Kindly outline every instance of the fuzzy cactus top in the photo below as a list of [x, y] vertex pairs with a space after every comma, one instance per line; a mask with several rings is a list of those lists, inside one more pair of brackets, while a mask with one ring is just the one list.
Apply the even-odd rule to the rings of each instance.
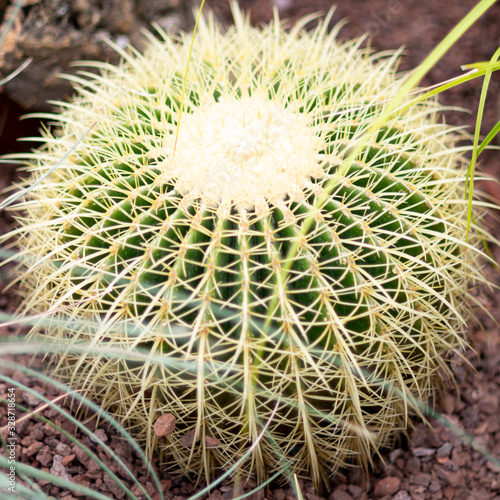
[[[399, 54], [371, 54], [359, 40], [338, 43], [336, 29], [328, 33], [329, 17], [308, 34], [300, 24], [286, 32], [277, 21], [261, 29], [252, 28], [235, 7], [235, 25], [223, 33], [213, 20], [203, 21], [196, 36], [183, 98], [184, 77], [192, 37], [151, 36], [144, 56], [128, 48], [119, 67], [87, 62], [101, 73], [72, 76], [78, 95], [53, 117], [57, 125], [45, 133], [46, 144], [30, 156], [30, 183], [40, 180], [17, 207], [23, 210], [17, 234], [24, 258], [21, 281], [26, 293], [23, 308], [30, 314], [43, 313], [43, 335], [67, 344], [89, 342], [99, 355], [65, 354], [56, 367], [73, 385], [85, 389], [134, 432], [150, 454], [160, 454], [165, 463], [208, 478], [221, 467], [226, 469], [251, 450], [238, 471], [263, 477], [280, 467], [320, 482], [354, 457], [365, 464], [375, 448], [388, 443], [397, 429], [406, 427], [408, 413], [432, 391], [432, 380], [448, 352], [461, 344], [462, 325], [469, 315], [467, 288], [480, 276], [475, 236], [464, 243], [467, 209], [462, 195], [466, 164], [455, 145], [458, 133], [438, 119], [439, 104], [433, 100], [408, 107], [370, 137], [350, 163], [345, 162], [366, 130], [401, 86], [402, 77], [394, 73]], [[105, 355], [110, 346], [130, 351], [138, 347], [166, 361], [132, 362]], [[176, 416], [175, 431], [159, 440], [153, 432], [153, 422], [166, 412]], [[52, 173], [41, 178], [93, 126], [86, 138]]]

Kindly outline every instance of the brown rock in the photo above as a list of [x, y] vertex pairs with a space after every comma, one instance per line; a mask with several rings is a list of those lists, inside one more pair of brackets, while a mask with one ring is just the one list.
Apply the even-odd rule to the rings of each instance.
[[90, 456], [85, 451], [75, 444], [72, 449], [81, 464], [84, 465], [90, 460]]
[[463, 475], [461, 471], [453, 472], [444, 470], [443, 472], [444, 478], [450, 486], [455, 487], [460, 486], [463, 482]]
[[98, 429], [92, 434], [94, 435], [90, 435], [90, 440], [95, 443], [99, 442], [96, 440], [99, 439], [104, 443], [106, 443], [108, 441], [108, 437], [103, 429]]
[[60, 432], [48, 422], [42, 427], [43, 433], [44, 431], [45, 436], [53, 436], [58, 434]]
[[43, 446], [39, 451], [36, 457], [37, 460], [45, 467], [47, 467], [52, 461], [52, 454], [50, 448], [47, 446]]
[[211, 436], [205, 436], [205, 441], [207, 449], [208, 448], [213, 448], [219, 446], [220, 442], [218, 439]]
[[67, 480], [71, 480], [71, 476], [66, 470], [66, 468], [63, 463], [63, 457], [60, 455], [55, 455], [53, 458], [53, 464], [50, 470], [50, 471], [53, 475], [61, 478]]
[[430, 483], [432, 478], [431, 474], [425, 473], [420, 473], [415, 476], [410, 478], [410, 483], [425, 487], [426, 488]]
[[[183, 446], [187, 447], [191, 447], [192, 446], [194, 442], [195, 430], [190, 430], [185, 433], [185, 434], [181, 439], [180, 444]], [[198, 442], [199, 438], [199, 436], [197, 440]]]
[[[72, 478], [72, 482], [76, 484], [80, 485], [83, 487], [89, 488], [90, 486], [90, 480], [87, 478], [81, 475], [77, 475], [73, 477]], [[73, 493], [77, 496], [83, 496], [83, 494], [74, 492], [76, 493]]]
[[75, 454], [72, 454], [64, 456], [62, 462], [64, 466], [68, 466], [75, 458], [76, 456]]
[[393, 496], [393, 500], [412, 500], [410, 494], [405, 490], [400, 490]]
[[411, 457], [407, 462], [406, 467], [405, 469], [408, 475], [411, 475], [419, 473], [421, 468], [421, 460], [416, 457]]
[[333, 492], [329, 497], [328, 500], [353, 500], [353, 497], [346, 491], [342, 489], [336, 488]]
[[36, 424], [30, 433], [30, 436], [33, 440], [40, 441], [44, 438], [44, 433], [42, 429], [40, 428], [42, 427], [41, 424]]
[[364, 491], [361, 487], [357, 485], [351, 484], [352, 485], [348, 485], [348, 490], [351, 495], [355, 498], [356, 498], [362, 495]]
[[102, 22], [106, 30], [113, 34], [118, 32], [125, 33], [129, 32], [132, 26], [134, 19], [133, 15], [134, 11], [134, 6], [132, 0], [112, 0], [105, 3], [106, 7], [102, 16]]
[[487, 414], [497, 414], [499, 406], [499, 402], [498, 395], [494, 394], [487, 394], [479, 401], [478, 405], [478, 409], [483, 412]]
[[61, 442], [58, 442], [55, 448], [55, 452], [60, 455], [65, 456], [70, 454], [71, 452], [71, 447]]
[[29, 457], [33, 456], [35, 454], [44, 446], [42, 442], [36, 441], [35, 440], [25, 451], [26, 455]]
[[429, 490], [431, 493], [435, 493], [439, 491], [441, 491], [441, 484], [439, 480], [432, 480], [429, 486]]
[[155, 422], [153, 426], [154, 431], [157, 437], [163, 437], [171, 433], [175, 430], [176, 417], [170, 413], [165, 413], [158, 418]]
[[431, 448], [418, 447], [413, 449], [413, 455], [416, 457], [426, 457], [434, 455], [436, 451], [435, 449]]
[[454, 496], [455, 492], [455, 488], [451, 486], [447, 486], [444, 491], [444, 495], [447, 500], [452, 500]]
[[21, 441], [21, 445], [23, 448], [27, 448], [31, 445], [33, 440], [32, 440], [31, 436], [27, 435], [29, 436], [25, 436]]
[[104, 483], [113, 495], [119, 499], [122, 499], [125, 495], [125, 491], [123, 491], [117, 483], [116, 480], [107, 474], [105, 474], [104, 477]]
[[380, 480], [376, 485], [374, 491], [374, 495], [378, 497], [382, 497], [386, 495], [395, 495], [399, 488], [402, 480], [398, 477], [387, 477]]
[[453, 447], [450, 442], [446, 442], [436, 451], [436, 456], [440, 458], [449, 456], [453, 448]]
[[25, 403], [29, 406], [36, 406], [39, 402], [40, 404], [40, 398], [34, 394], [30, 392], [22, 392], [22, 397]]

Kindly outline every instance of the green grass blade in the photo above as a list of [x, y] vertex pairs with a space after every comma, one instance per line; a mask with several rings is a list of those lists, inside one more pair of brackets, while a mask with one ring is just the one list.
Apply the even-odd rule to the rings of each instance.
[[[478, 109], [473, 143], [472, 158], [468, 168], [465, 189], [465, 193], [468, 198], [468, 212], [466, 232], [466, 240], [467, 242], [472, 219], [472, 205], [474, 186], [474, 177], [476, 162], [478, 154], [478, 148], [480, 132], [488, 89], [492, 74], [493, 69], [488, 69], [486, 72], [482, 88]], [[492, 57], [490, 66], [494, 66], [500, 55], [500, 47]]]
[[478, 157], [482, 152], [490, 143], [497, 135], [500, 131], [500, 121], [496, 123], [496, 124], [488, 134], [486, 137], [479, 146], [477, 150], [477, 154], [476, 157]]
[[[0, 374], [0, 379], [12, 386], [16, 386], [23, 391], [35, 396], [52, 408], [56, 409], [60, 415], [67, 419], [77, 426], [82, 432], [93, 439], [107, 452], [111, 455], [116, 463], [121, 466], [122, 470], [139, 486], [144, 494], [150, 499], [150, 497], [134, 475], [131, 473], [123, 462], [114, 452], [114, 451], [69, 413], [29, 387], [6, 376]], [[134, 499], [135, 497], [123, 482], [88, 448], [52, 421], [37, 413], [32, 412], [32, 415], [46, 423], [63, 434], [84, 451], [102, 468], [129, 497]], [[30, 410], [16, 403], [16, 406], [26, 412]]]
[[[112, 418], [108, 413], [104, 411], [97, 405], [76, 391], [73, 395], [73, 397], [89, 408], [107, 422], [127, 440], [146, 465], [160, 494], [160, 498], [163, 498], [162, 489], [157, 475], [149, 461], [140, 447], [125, 429]], [[50, 377], [26, 367], [4, 360], [3, 365], [7, 367], [18, 369], [29, 376], [36, 378], [54, 386], [57, 389], [64, 392], [71, 392], [71, 389]], [[57, 409], [88, 435], [93, 435], [86, 427], [64, 410], [61, 409], [39, 394], [31, 390], [27, 391], [32, 393], [36, 396], [46, 402], [51, 406]], [[127, 471], [125, 464], [116, 456], [117, 462]], [[105, 448], [109, 448], [95, 436], [93, 437]], [[18, 382], [12, 381], [12, 384], [18, 385]], [[5, 377], [0, 374], [1, 379]], [[111, 453], [114, 454], [111, 450], [107, 450]]]

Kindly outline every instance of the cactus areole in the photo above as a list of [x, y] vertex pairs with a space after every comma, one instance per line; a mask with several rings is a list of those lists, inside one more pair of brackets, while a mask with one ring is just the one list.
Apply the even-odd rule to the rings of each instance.
[[[396, 73], [398, 54], [374, 54], [362, 47], [362, 40], [339, 43], [327, 19], [309, 34], [298, 26], [286, 32], [278, 20], [262, 29], [252, 28], [235, 7], [235, 25], [223, 32], [211, 18], [200, 23], [185, 80], [192, 35], [150, 37], [144, 55], [127, 48], [119, 66], [87, 62], [101, 73], [72, 76], [78, 95], [58, 113], [44, 145], [29, 157], [31, 189], [19, 204], [17, 239], [23, 255], [21, 279], [26, 313], [44, 319], [33, 331], [68, 345], [90, 344], [95, 354], [61, 354], [55, 371], [96, 399], [164, 464], [207, 479], [241, 461], [237, 473], [263, 478], [279, 470], [311, 478], [317, 486], [347, 463], [368, 463], [372, 454], [408, 424], [407, 415], [431, 394], [437, 369], [447, 370], [445, 355], [460, 345], [464, 321], [470, 316], [466, 290], [480, 276], [476, 235], [464, 243], [467, 209], [463, 196], [466, 163], [454, 146], [459, 133], [439, 120], [440, 106], [434, 99], [408, 106], [367, 137], [366, 132], [401, 87], [404, 76]], [[169, 434], [159, 438], [152, 429], [156, 419], [171, 413], [176, 424]], [[110, 348], [132, 353], [138, 349], [150, 359], [124, 359], [106, 353]], [[68, 157], [67, 152], [88, 131]]]

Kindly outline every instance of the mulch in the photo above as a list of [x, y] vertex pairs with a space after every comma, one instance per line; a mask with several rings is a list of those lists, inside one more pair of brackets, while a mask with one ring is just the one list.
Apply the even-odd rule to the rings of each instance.
[[[374, 459], [374, 468], [366, 478], [360, 469], [347, 469], [332, 479], [330, 492], [321, 497], [313, 491], [311, 483], [299, 481], [303, 496], [309, 500], [351, 500], [356, 499], [411, 500], [458, 499], [500, 500], [500, 468], [490, 462], [480, 450], [484, 449], [500, 459], [500, 293], [498, 288], [481, 287], [474, 292], [482, 310], [478, 310], [478, 324], [469, 327], [468, 340], [471, 345], [463, 357], [453, 356], [451, 364], [457, 383], [446, 382], [436, 401], [436, 409], [458, 430], [454, 431], [439, 421], [429, 417], [429, 426], [417, 421], [415, 428], [399, 438], [393, 447]], [[380, 50], [394, 49], [405, 43], [407, 55], [402, 68], [410, 68], [419, 63], [473, 5], [476, 1], [447, 2], [400, 0], [353, 0], [349, 2], [339, 2], [334, 20], [349, 16], [351, 23], [341, 34], [347, 38], [368, 31], [372, 37], [371, 45]], [[16, 456], [24, 463], [94, 489], [113, 499], [126, 498], [125, 494], [107, 474], [64, 435], [29, 413], [18, 411]], [[428, 75], [422, 84], [429, 85], [460, 74], [460, 64], [490, 59], [500, 41], [500, 5], [496, 4]], [[19, 402], [33, 412], [53, 421], [92, 449], [107, 466], [140, 498], [139, 490], [128, 477], [97, 444], [33, 395], [18, 393]], [[160, 497], [138, 454], [103, 422], [96, 428], [94, 419], [90, 415], [84, 424], [110, 446], [154, 499]], [[189, 477], [171, 475], [158, 468], [162, 490], [167, 500], [185, 500], [196, 491]], [[445, 104], [476, 110], [479, 99], [480, 83], [473, 82], [445, 94], [442, 100]], [[328, 10], [332, 2], [325, 0], [275, 0], [287, 9], [285, 13], [292, 20], [310, 12]], [[250, 495], [251, 500], [295, 500], [296, 494], [291, 485], [275, 483]], [[3, 369], [2, 373], [24, 383], [50, 400], [62, 395], [51, 386], [17, 371]], [[483, 127], [485, 133], [500, 119], [499, 81], [496, 77], [492, 85]], [[268, 20], [272, 14], [271, 0], [240, 1], [250, 9], [252, 21], [257, 24]], [[36, 481], [40, 488], [57, 499], [83, 498], [76, 494], [41, 481]], [[235, 493], [231, 485], [223, 483], [203, 496], [212, 500], [230, 500]], [[500, 163], [497, 152], [489, 152], [482, 161], [484, 170], [500, 179]], [[445, 118], [452, 123], [464, 123], [472, 130], [475, 116], [451, 111]], [[226, 0], [212, 0], [208, 2], [223, 20], [230, 20]], [[15, 306], [16, 296], [10, 292], [0, 298], [0, 309], [12, 312]], [[500, 194], [497, 184], [489, 183], [482, 187], [500, 202]], [[500, 286], [500, 276], [489, 264], [486, 272], [496, 287]], [[22, 355], [15, 358], [20, 365], [28, 365], [32, 357]], [[0, 427], [7, 424], [5, 406], [0, 408]], [[492, 216], [492, 232], [500, 239], [500, 227]], [[68, 411], [73, 411], [70, 397], [59, 401]], [[8, 386], [0, 382], [0, 397], [5, 398]], [[500, 263], [500, 248], [493, 247], [493, 257]], [[41, 369], [43, 360], [35, 358], [33, 368]], [[249, 481], [243, 491], [249, 491], [258, 485]], [[9, 221], [2, 217], [0, 229], [4, 231]], [[13, 329], [2, 328], [0, 335], [9, 335]], [[474, 438], [473, 447], [463, 435]]]

